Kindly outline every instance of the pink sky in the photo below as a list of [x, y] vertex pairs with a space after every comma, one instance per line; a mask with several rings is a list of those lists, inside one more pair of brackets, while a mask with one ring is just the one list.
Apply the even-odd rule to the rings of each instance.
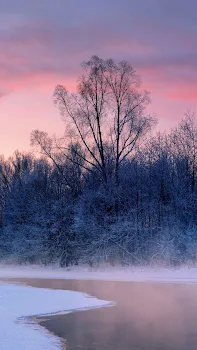
[[68, 88], [74, 89], [76, 79], [80, 71], [80, 63], [95, 54], [103, 58], [125, 59], [130, 61], [142, 78], [143, 87], [150, 91], [152, 99], [150, 110], [156, 114], [159, 121], [158, 128], [164, 130], [175, 126], [182, 117], [187, 108], [197, 112], [197, 50], [196, 46], [197, 28], [197, 3], [193, 0], [186, 1], [182, 0], [156, 0], [115, 0], [92, 2], [85, 0], [51, 1], [9, 0], [1, 6], [0, 19], [0, 114], [1, 121], [0, 136], [0, 154], [10, 155], [16, 150], [27, 151], [31, 148], [29, 142], [31, 130], [36, 129], [59, 134], [63, 133], [64, 125], [52, 101], [52, 94], [56, 84], [64, 84]]

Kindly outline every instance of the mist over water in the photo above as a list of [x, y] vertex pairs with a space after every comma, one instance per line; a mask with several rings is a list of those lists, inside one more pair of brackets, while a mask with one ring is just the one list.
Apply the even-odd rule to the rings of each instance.
[[[80, 311], [70, 314], [53, 316], [49, 318], [45, 318], [41, 324], [59, 336], [66, 340], [66, 349], [101, 350], [105, 349], [122, 350], [135, 350], [139, 349], [154, 350], [193, 350], [197, 349], [197, 286], [183, 285], [144, 283], [96, 281], [84, 281], [58, 280], [52, 281], [47, 280], [38, 282], [40, 286], [54, 288], [61, 288], [81, 291], [86, 292], [99, 298], [117, 302], [116, 306], [92, 310]], [[37, 281], [31, 283], [37, 283]]]

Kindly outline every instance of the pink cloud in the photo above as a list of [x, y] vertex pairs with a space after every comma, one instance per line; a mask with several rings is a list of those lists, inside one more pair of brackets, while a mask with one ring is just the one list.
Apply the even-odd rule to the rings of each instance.
[[[111, 28], [104, 25], [100, 26], [90, 22], [81, 26], [74, 25], [67, 28], [46, 22], [17, 21], [0, 34], [1, 49], [0, 54], [0, 97], [12, 93], [9, 104], [13, 101], [15, 95], [20, 94], [21, 98], [17, 100], [17, 104], [21, 104], [25, 108], [8, 107], [8, 103], [1, 107], [1, 115], [5, 115], [1, 130], [1, 149], [6, 153], [6, 149], [15, 149], [19, 143], [23, 149], [29, 147], [29, 134], [33, 128], [42, 128], [53, 134], [60, 116], [56, 114], [56, 122], [53, 118], [54, 108], [48, 106], [54, 87], [58, 84], [63, 84], [70, 90], [75, 90], [77, 77], [80, 73], [80, 62], [87, 59], [93, 54], [97, 54], [104, 58], [127, 59], [132, 62], [134, 67], [141, 76], [143, 87], [150, 91], [152, 96], [152, 102], [151, 111], [158, 113], [162, 125], [169, 125], [183, 115], [186, 108], [192, 106], [197, 107], [197, 74], [196, 69], [197, 53], [191, 49], [194, 45], [194, 37], [176, 29], [171, 33], [170, 28], [165, 29], [170, 39], [166, 39], [159, 43], [160, 38], [157, 32], [157, 27], [153, 26], [151, 33], [144, 33], [128, 31], [127, 34], [118, 32], [118, 28]], [[15, 135], [16, 127], [12, 130], [6, 144], [5, 139], [9, 133], [3, 129], [6, 124], [6, 120], [18, 120], [20, 114], [20, 121], [25, 120], [28, 125], [23, 132], [23, 142], [20, 129], [18, 133], [19, 137]], [[173, 45], [177, 48], [173, 53], [169, 50]], [[40, 102], [37, 106], [38, 96]], [[25, 95], [28, 90], [29, 96]], [[176, 41], [177, 35], [179, 39]]]
[[[80, 64], [82, 60], [87, 59], [93, 54], [98, 54], [102, 57], [111, 57], [130, 60], [141, 76], [145, 87], [152, 92], [170, 99], [185, 98], [191, 101], [195, 99], [195, 86], [197, 79], [197, 74], [194, 69], [196, 63], [197, 55], [185, 54], [181, 53], [183, 38], [185, 47], [189, 48], [194, 46], [194, 37], [176, 28], [172, 33], [170, 28], [165, 28], [171, 46], [175, 41], [178, 52], [176, 56], [167, 49], [168, 42], [165, 37], [159, 53], [157, 27], [157, 25], [147, 21], [137, 23], [133, 23], [140, 28], [139, 33], [136, 31], [133, 35], [132, 31], [126, 35], [119, 33], [113, 28], [109, 28], [104, 25], [102, 27], [90, 22], [81, 26], [66, 27], [55, 25], [49, 22], [43, 21], [20, 21], [14, 21], [12, 25], [0, 34], [0, 38], [3, 50], [0, 51], [0, 90], [1, 94], [17, 91], [28, 88], [38, 88], [48, 92], [52, 92], [56, 84], [62, 83], [72, 90], [75, 88], [75, 82], [80, 70]], [[148, 28], [149, 32], [145, 33], [142, 38], [141, 32], [144, 27]], [[192, 88], [191, 79], [191, 74], [193, 74], [194, 85]]]
[[192, 85], [186, 86], [186, 85], [181, 87], [180, 86], [178, 90], [172, 90], [167, 93], [166, 92], [166, 97], [173, 100], [182, 100], [190, 102], [197, 102], [197, 82], [195, 86], [190, 86]]
[[81, 27], [66, 28], [50, 26], [50, 23], [28, 23], [16, 24], [10, 31], [6, 31], [0, 38], [3, 48], [0, 52], [0, 84], [3, 91], [8, 92], [17, 91], [24, 88], [34, 86], [49, 89], [59, 83], [66, 82], [66, 85], [73, 89], [73, 83], [76, 79], [80, 71], [80, 64], [84, 59], [88, 59], [92, 54], [98, 54], [94, 51], [100, 51], [106, 57], [110, 57], [115, 52], [128, 52], [132, 49], [141, 54], [148, 51], [147, 47], [138, 43], [134, 40], [129, 41], [123, 40], [121, 35], [114, 36], [113, 32], [104, 28], [100, 28], [90, 23]]

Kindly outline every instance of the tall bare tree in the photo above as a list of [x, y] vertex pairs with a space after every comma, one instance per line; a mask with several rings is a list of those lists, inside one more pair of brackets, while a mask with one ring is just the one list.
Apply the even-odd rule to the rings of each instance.
[[113, 174], [117, 186], [119, 182], [119, 170], [121, 163], [134, 153], [135, 147], [151, 127], [154, 122], [154, 118], [146, 114], [146, 108], [150, 101], [148, 93], [140, 89], [140, 79], [129, 62], [123, 61], [117, 63], [113, 59], [104, 60], [96, 56], [92, 56], [90, 60], [82, 64], [83, 73], [79, 79], [76, 93], [70, 92], [62, 85], [57, 86], [54, 93], [54, 98], [55, 104], [59, 107], [67, 128], [72, 139], [80, 143], [82, 150], [80, 153], [75, 149], [76, 154], [82, 158], [87, 169], [95, 169], [100, 173], [104, 183], [108, 183], [109, 174]]

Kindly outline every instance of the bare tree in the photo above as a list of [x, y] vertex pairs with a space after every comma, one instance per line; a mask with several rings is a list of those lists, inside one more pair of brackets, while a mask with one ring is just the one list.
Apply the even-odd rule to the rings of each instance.
[[196, 178], [197, 156], [197, 126], [195, 116], [191, 111], [186, 112], [184, 117], [178, 126], [171, 134], [171, 139], [173, 150], [174, 155], [180, 156], [184, 156], [187, 164], [188, 171], [191, 175], [190, 176], [190, 184], [191, 192], [193, 193], [195, 189], [196, 185]]
[[[148, 92], [140, 90], [140, 79], [129, 62], [123, 61], [116, 63], [113, 59], [104, 60], [94, 55], [89, 61], [82, 64], [83, 69], [83, 73], [79, 80], [76, 93], [68, 92], [64, 86], [60, 85], [57, 86], [54, 93], [54, 99], [55, 103], [59, 108], [71, 136], [74, 140], [80, 143], [82, 151], [80, 154], [75, 148], [75, 151], [79, 158], [82, 158], [87, 169], [96, 169], [101, 175], [104, 185], [109, 181], [109, 173], [113, 174], [117, 186], [119, 182], [119, 170], [121, 163], [133, 154], [136, 145], [152, 126], [154, 122], [154, 118], [146, 115], [146, 107], [150, 101]], [[109, 172], [109, 157], [113, 170]]]
[[83, 161], [82, 157], [79, 157], [78, 154], [81, 155], [80, 145], [76, 144], [70, 144], [66, 147], [62, 145], [62, 139], [56, 140], [58, 139], [50, 137], [46, 132], [35, 130], [31, 134], [31, 145], [35, 147], [35, 151], [38, 149], [41, 154], [48, 159], [51, 164], [55, 167], [59, 174], [62, 178], [64, 185], [70, 190], [75, 197], [80, 191], [81, 182], [82, 168], [84, 168]]

